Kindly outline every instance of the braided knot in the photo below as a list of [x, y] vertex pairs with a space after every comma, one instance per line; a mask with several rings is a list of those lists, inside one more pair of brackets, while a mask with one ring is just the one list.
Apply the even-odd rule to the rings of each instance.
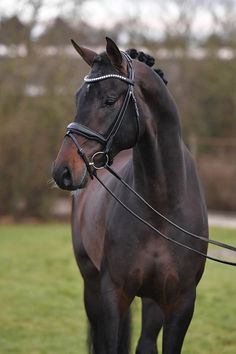
[[[155, 59], [152, 56], [141, 51], [137, 51], [136, 49], [132, 48], [126, 51], [129, 56], [133, 59], [136, 59], [142, 62], [150, 67], [153, 67], [155, 63]], [[168, 81], [166, 79], [164, 75], [164, 72], [159, 68], [153, 70], [161, 77], [161, 78], [166, 85], [167, 85]]]

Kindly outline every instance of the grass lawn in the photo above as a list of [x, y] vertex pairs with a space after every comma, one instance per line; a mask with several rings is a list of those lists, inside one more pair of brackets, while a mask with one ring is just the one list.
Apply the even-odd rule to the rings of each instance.
[[[66, 225], [0, 225], [0, 354], [86, 354], [86, 330], [87, 326], [83, 306], [83, 292], [81, 278], [73, 257], [70, 234], [70, 227]], [[198, 289], [198, 295], [194, 317], [184, 344], [183, 354], [236, 354], [236, 268], [218, 264], [208, 261], [205, 273]], [[236, 230], [215, 229], [211, 229], [211, 237], [236, 245]], [[133, 334], [133, 342], [136, 342], [140, 327], [140, 305], [138, 299], [133, 306], [133, 319], [134, 323]]]

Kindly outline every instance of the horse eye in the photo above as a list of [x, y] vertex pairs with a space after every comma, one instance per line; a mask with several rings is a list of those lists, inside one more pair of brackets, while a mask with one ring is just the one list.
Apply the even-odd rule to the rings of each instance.
[[116, 100], [116, 98], [114, 97], [107, 97], [105, 100], [105, 104], [109, 106], [111, 106], [115, 104]]

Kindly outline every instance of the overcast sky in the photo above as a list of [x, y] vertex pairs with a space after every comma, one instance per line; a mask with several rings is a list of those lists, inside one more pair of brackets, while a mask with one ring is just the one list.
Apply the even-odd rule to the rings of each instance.
[[[137, 16], [141, 19], [144, 24], [148, 25], [158, 34], [163, 32], [163, 23], [174, 21], [177, 14], [177, 7], [172, 3], [163, 10], [159, 5], [160, 3], [165, 4], [169, 2], [161, 0], [91, 0], [87, 0], [79, 14], [83, 20], [94, 26], [102, 26], [106, 25], [109, 29], [117, 21], [126, 17], [131, 18]], [[44, 24], [58, 16], [62, 16], [69, 13], [71, 9], [71, 1], [55, 0], [42, 0], [44, 5], [42, 7], [39, 14], [38, 21], [39, 22], [38, 31], [42, 30]], [[27, 21], [29, 20], [32, 14], [32, 10], [31, 6], [26, 4], [31, 0], [0, 0], [0, 16], [2, 17], [12, 15], [16, 13], [22, 20]], [[198, 33], [198, 36], [208, 34], [212, 26], [211, 17], [207, 11], [200, 7], [196, 12], [193, 28], [194, 33]], [[195, 11], [194, 7], [191, 11]]]

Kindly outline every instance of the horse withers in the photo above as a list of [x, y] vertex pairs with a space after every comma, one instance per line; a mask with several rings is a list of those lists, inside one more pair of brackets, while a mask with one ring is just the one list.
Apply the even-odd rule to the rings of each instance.
[[[84, 281], [84, 300], [86, 312], [91, 325], [93, 352], [97, 354], [129, 354], [129, 308], [135, 296], [142, 297], [142, 329], [136, 350], [136, 354], [157, 354], [157, 336], [163, 326], [163, 354], [176, 354], [181, 353], [182, 344], [193, 314], [197, 285], [204, 271], [205, 259], [188, 248], [207, 254], [207, 245], [201, 240], [191, 238], [169, 224], [127, 190], [114, 175], [109, 173], [109, 165], [132, 187], [155, 209], [160, 211], [174, 222], [192, 232], [208, 236], [207, 213], [203, 195], [193, 160], [182, 140], [180, 122], [175, 103], [163, 80], [152, 68], [122, 52], [112, 40], [107, 38], [106, 51], [100, 54], [72, 43], [80, 56], [91, 66], [91, 71], [76, 94], [76, 114], [74, 122], [67, 127], [67, 132], [53, 167], [53, 177], [60, 188], [73, 191], [72, 228], [72, 237], [75, 256]], [[99, 177], [103, 184], [113, 192], [120, 201], [153, 226], [149, 228], [138, 220], [113, 198], [94, 176]], [[154, 229], [185, 246], [186, 249], [164, 239]]]

